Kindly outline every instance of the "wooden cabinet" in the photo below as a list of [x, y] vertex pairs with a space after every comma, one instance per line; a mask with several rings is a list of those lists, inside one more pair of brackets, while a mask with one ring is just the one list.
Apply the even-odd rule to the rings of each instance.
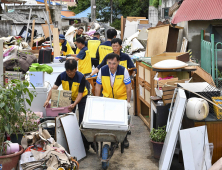
[[146, 125], [150, 128], [150, 117], [151, 119], [150, 110], [151, 102], [150, 97], [154, 95], [155, 95], [154, 87], [154, 83], [153, 79], [156, 72], [153, 71], [151, 67], [147, 64], [142, 62], [138, 62], [136, 63], [137, 67], [137, 82], [136, 86], [137, 96], [137, 115], [143, 120]]

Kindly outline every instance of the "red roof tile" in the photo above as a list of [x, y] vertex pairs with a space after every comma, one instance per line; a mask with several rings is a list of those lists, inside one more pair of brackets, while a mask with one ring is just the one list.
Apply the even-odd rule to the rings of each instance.
[[176, 24], [183, 21], [198, 20], [205, 20], [222, 19], [222, 0], [184, 0], [177, 12], [173, 18], [171, 22], [174, 24]]

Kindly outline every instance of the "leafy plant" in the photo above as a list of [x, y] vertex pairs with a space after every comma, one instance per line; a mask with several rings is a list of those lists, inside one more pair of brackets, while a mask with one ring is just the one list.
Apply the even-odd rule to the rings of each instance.
[[157, 8], [159, 7], [159, 0], [154, 0], [152, 5]]
[[31, 106], [31, 104], [33, 100], [36, 95], [35, 92], [30, 92], [28, 88], [30, 83], [26, 80], [22, 81], [16, 79], [9, 81], [3, 88], [0, 84], [0, 155], [2, 154], [4, 138], [6, 132], [8, 135], [15, 134], [21, 133], [23, 134], [28, 131], [36, 130], [38, 126], [36, 122], [35, 121], [37, 117], [31, 110], [26, 108], [25, 102], [27, 102], [27, 104]]
[[78, 24], [78, 20], [74, 20], [74, 23], [77, 24]]
[[113, 27], [118, 30], [122, 29], [121, 28], [121, 20], [119, 19], [115, 19], [111, 25]]
[[125, 46], [123, 49], [123, 53], [129, 53], [129, 49], [132, 47], [129, 45]]
[[158, 129], [153, 128], [151, 132], [150, 133], [150, 137], [152, 141], [157, 142], [164, 142], [166, 135], [166, 126], [162, 126], [164, 127], [158, 127]]

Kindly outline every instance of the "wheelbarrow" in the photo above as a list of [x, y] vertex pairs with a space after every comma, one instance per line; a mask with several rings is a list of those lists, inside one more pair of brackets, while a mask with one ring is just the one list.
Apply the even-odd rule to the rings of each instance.
[[[93, 129], [83, 128], [82, 124], [81, 123], [80, 129], [83, 135], [84, 135], [88, 142], [93, 142], [94, 144], [95, 150], [98, 156], [102, 163], [102, 167], [103, 169], [107, 169], [109, 165], [109, 161], [113, 155], [115, 150], [120, 142], [121, 152], [122, 153], [124, 153], [124, 140], [126, 136], [128, 131], [129, 131], [130, 127], [126, 131], [120, 130], [113, 130], [97, 129]], [[100, 142], [100, 153], [98, 153], [98, 147], [96, 143], [97, 143]], [[105, 144], [103, 146], [103, 142], [111, 142], [111, 145]], [[130, 124], [131, 116], [128, 116], [128, 124]]]

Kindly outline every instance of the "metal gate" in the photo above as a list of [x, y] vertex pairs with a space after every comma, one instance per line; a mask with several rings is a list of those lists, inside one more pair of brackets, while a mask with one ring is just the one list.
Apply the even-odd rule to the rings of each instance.
[[214, 44], [214, 34], [211, 34], [211, 42], [207, 41], [203, 39], [204, 35], [204, 31], [202, 29], [201, 34], [201, 67], [210, 74], [211, 74], [214, 81], [215, 81], [215, 62], [214, 51], [215, 53]]

